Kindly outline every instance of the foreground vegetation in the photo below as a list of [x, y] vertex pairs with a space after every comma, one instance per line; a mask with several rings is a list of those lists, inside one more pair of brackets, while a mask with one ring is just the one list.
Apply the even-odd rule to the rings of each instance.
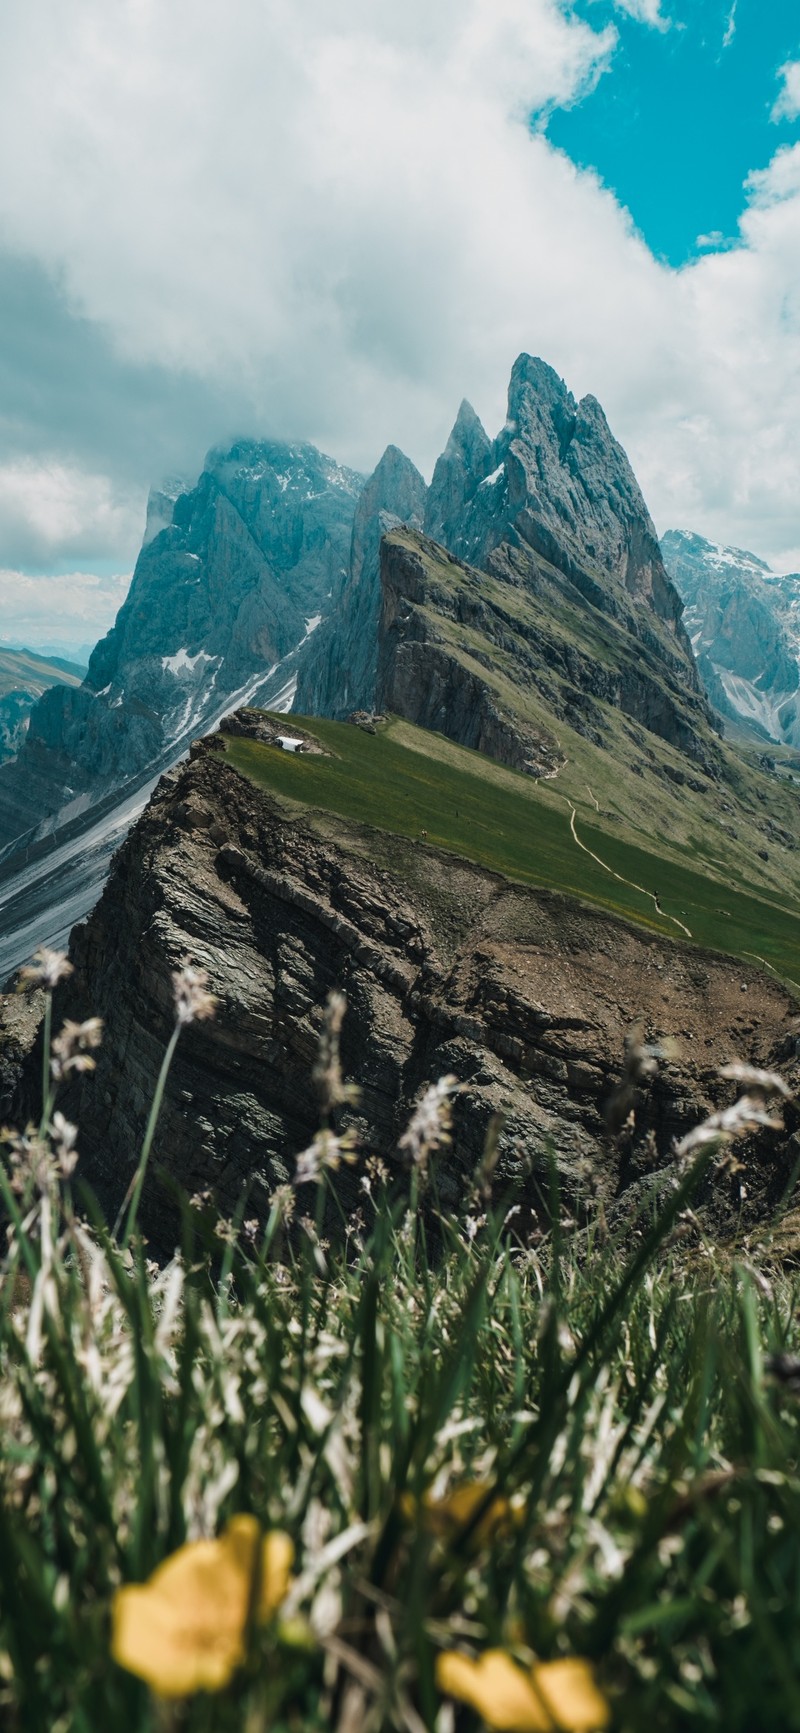
[[524, 883], [557, 889], [679, 940], [688, 935], [694, 943], [765, 964], [800, 990], [800, 933], [796, 900], [770, 900], [742, 889], [724, 859], [713, 870], [686, 842], [677, 861], [669, 853], [649, 851], [580, 814], [577, 823], [578, 846], [570, 824], [575, 805], [559, 791], [560, 784], [541, 783], [396, 718], [382, 724], [374, 735], [353, 726], [314, 718], [297, 718], [298, 725], [321, 741], [328, 755], [286, 753], [252, 739], [223, 735], [226, 757], [235, 767], [276, 796], [380, 830], [420, 839]]
[[[323, 1130], [298, 1160], [296, 1183], [274, 1194], [268, 1221], [220, 1223], [211, 1251], [197, 1240], [204, 1200], [186, 1201], [182, 1245], [167, 1268], [154, 1267], [135, 1231], [163, 1071], [136, 1175], [114, 1234], [80, 1191], [74, 1131], [58, 1113], [54, 1089], [74, 1067], [91, 1067], [97, 1024], [70, 1025], [53, 1040], [42, 1126], [7, 1141], [0, 1183], [11, 1230], [0, 1283], [0, 1722], [25, 1733], [176, 1729], [408, 1729], [579, 1729], [800, 1728], [800, 1666], [795, 1639], [800, 1593], [797, 1277], [769, 1272], [767, 1248], [715, 1252], [698, 1237], [691, 1199], [716, 1165], [730, 1161], [731, 1136], [773, 1119], [779, 1079], [742, 1071], [745, 1099], [684, 1140], [669, 1170], [612, 1231], [602, 1219], [576, 1234], [554, 1192], [550, 1227], [523, 1234], [515, 1199], [493, 1195], [491, 1147], [458, 1216], [439, 1213], [435, 1172], [446, 1156], [453, 1078], [430, 1087], [401, 1141], [393, 1173], [334, 1129], [351, 1093], [338, 1071], [339, 1002], [332, 1002], [315, 1077]], [[176, 978], [177, 1027], [213, 1010], [202, 979], [189, 969]], [[321, 1228], [345, 1166], [361, 1197], [329, 1246]], [[63, 965], [45, 956], [37, 973], [50, 986]]]

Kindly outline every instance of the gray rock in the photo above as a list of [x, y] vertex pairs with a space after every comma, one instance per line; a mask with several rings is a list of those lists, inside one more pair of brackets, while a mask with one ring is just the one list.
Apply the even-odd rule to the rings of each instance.
[[380, 574], [380, 546], [383, 535], [397, 524], [422, 525], [427, 491], [421, 474], [396, 446], [390, 445], [360, 495], [354, 518], [348, 570], [329, 615], [302, 659], [294, 707], [299, 714], [321, 714], [343, 719], [353, 710], [372, 707], [375, 697], [378, 652], [377, 629], [381, 597]]

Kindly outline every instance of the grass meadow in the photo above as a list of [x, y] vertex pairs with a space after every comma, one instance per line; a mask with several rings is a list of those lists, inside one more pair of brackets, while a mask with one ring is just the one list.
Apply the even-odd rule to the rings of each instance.
[[250, 739], [223, 735], [228, 762], [278, 797], [381, 831], [418, 839], [425, 831], [427, 843], [521, 882], [556, 889], [677, 939], [687, 937], [700, 946], [763, 962], [800, 992], [800, 911], [792, 898], [770, 900], [706, 869], [687, 846], [680, 856], [649, 851], [580, 814], [577, 820], [578, 847], [571, 828], [572, 803], [548, 783], [540, 783], [430, 733], [393, 718], [373, 735], [351, 725], [297, 717], [297, 724], [320, 741], [329, 755], [287, 753]]
[[[300, 1732], [451, 1733], [489, 1727], [515, 1732], [800, 1728], [800, 1440], [799, 1275], [776, 1258], [768, 1222], [760, 1238], [719, 1248], [706, 1242], [691, 1207], [697, 1191], [736, 1158], [735, 1135], [774, 1117], [780, 1079], [743, 1072], [744, 1098], [689, 1137], [611, 1228], [601, 1214], [579, 1230], [564, 1220], [554, 1181], [548, 1217], [532, 1236], [517, 1231], [516, 1197], [496, 1195], [490, 1145], [457, 1214], [439, 1208], [436, 1174], [447, 1160], [454, 1078], [431, 1083], [388, 1165], [351, 1146], [340, 1117], [353, 1092], [338, 1069], [342, 1001], [331, 1001], [316, 1071], [321, 1129], [262, 1220], [219, 1221], [211, 1246], [198, 1232], [198, 1201], [185, 1199], [181, 1241], [166, 1268], [152, 1263], [136, 1225], [168, 1062], [185, 1023], [214, 1011], [201, 976], [186, 968], [176, 979], [176, 1022], [124, 1209], [112, 1230], [80, 1181], [79, 1133], [58, 1112], [58, 1087], [73, 1068], [90, 1068], [100, 1029], [89, 1024], [46, 1033], [42, 1124], [5, 1137], [0, 1183], [9, 1235], [0, 1270], [0, 1724], [14, 1733]], [[361, 1203], [327, 1243], [322, 1231], [344, 1162], [359, 1174]], [[64, 965], [49, 954], [32, 971], [48, 987]]]

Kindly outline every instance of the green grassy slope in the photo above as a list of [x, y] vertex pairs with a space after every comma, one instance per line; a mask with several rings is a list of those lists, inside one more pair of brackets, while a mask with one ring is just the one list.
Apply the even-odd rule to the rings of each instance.
[[[387, 538], [422, 558], [430, 583], [430, 601], [414, 604], [454, 659], [491, 689], [501, 710], [555, 740], [564, 760], [553, 785], [576, 806], [580, 825], [598, 826], [623, 844], [659, 854], [658, 881], [663, 879], [660, 857], [667, 857], [676, 869], [688, 865], [724, 885], [793, 906], [800, 901], [800, 791], [785, 775], [764, 773], [753, 750], [744, 753], [719, 738], [695, 715], [694, 722], [721, 772], [713, 779], [682, 752], [597, 696], [591, 699], [588, 731], [574, 712], [574, 687], [557, 660], [560, 645], [600, 667], [616, 667], [648, 652], [624, 638], [604, 615], [565, 594], [553, 595], [553, 586], [543, 578], [539, 594], [529, 581], [516, 584], [463, 566], [410, 530], [396, 530]], [[545, 668], [536, 650], [548, 640], [557, 648], [553, 668]]]
[[281, 800], [404, 837], [417, 838], [427, 830], [427, 842], [522, 882], [557, 889], [677, 939], [687, 927], [693, 943], [765, 963], [800, 990], [800, 902], [793, 897], [771, 899], [704, 873], [696, 850], [681, 861], [603, 827], [595, 811], [591, 822], [582, 810], [576, 816], [577, 845], [571, 829], [572, 801], [553, 784], [538, 783], [473, 752], [393, 718], [372, 735], [350, 725], [317, 719], [291, 718], [326, 747], [331, 756], [297, 755], [244, 738], [223, 736], [227, 761]]

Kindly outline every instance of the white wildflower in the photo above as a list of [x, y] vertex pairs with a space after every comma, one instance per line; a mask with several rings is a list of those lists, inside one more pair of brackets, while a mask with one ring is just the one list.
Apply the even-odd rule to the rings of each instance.
[[187, 958], [178, 971], [173, 972], [172, 977], [177, 1022], [183, 1026], [193, 1022], [210, 1018], [215, 1014], [217, 998], [207, 990], [208, 976], [207, 971], [193, 967]]
[[24, 988], [42, 987], [49, 991], [53, 990], [61, 980], [69, 977], [73, 972], [73, 966], [69, 961], [65, 953], [42, 945], [34, 954], [33, 963], [20, 970], [19, 981]]
[[356, 1160], [355, 1135], [351, 1130], [340, 1135], [321, 1127], [310, 1145], [297, 1157], [294, 1181], [295, 1186], [320, 1182], [324, 1171], [336, 1171], [342, 1162], [351, 1163]]
[[99, 1047], [102, 1041], [103, 1023], [100, 1018], [92, 1017], [80, 1024], [67, 1018], [59, 1034], [52, 1042], [51, 1072], [55, 1081], [61, 1081], [72, 1071], [85, 1072], [95, 1069], [95, 1062], [90, 1053]]
[[420, 1169], [425, 1169], [431, 1152], [450, 1142], [452, 1122], [452, 1096], [459, 1090], [460, 1086], [455, 1076], [447, 1074], [427, 1088], [421, 1098], [404, 1133], [399, 1140], [398, 1148], [406, 1154], [412, 1165]]

